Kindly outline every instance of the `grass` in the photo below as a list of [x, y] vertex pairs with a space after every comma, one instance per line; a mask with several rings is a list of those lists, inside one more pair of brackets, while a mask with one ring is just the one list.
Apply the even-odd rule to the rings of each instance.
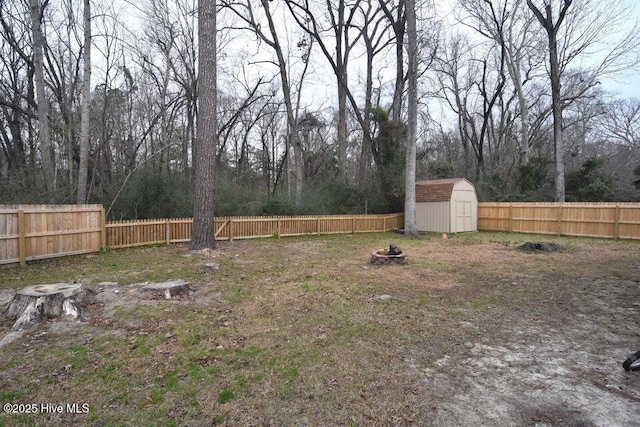
[[223, 404], [227, 403], [235, 398], [235, 394], [232, 390], [228, 389], [226, 389], [219, 392], [217, 398], [218, 403]]
[[[155, 247], [107, 251], [93, 257], [76, 257], [30, 263], [25, 267], [0, 267], [0, 289], [11, 290], [33, 284], [77, 280], [94, 287], [101, 281], [119, 282], [117, 294], [110, 288], [100, 289], [99, 303], [86, 308], [82, 325], [42, 325], [0, 351], [0, 404], [15, 402], [90, 403], [90, 414], [19, 416], [0, 414], [0, 424], [13, 425], [135, 425], [266, 424], [274, 420], [283, 425], [309, 424], [344, 425], [391, 425], [413, 420], [418, 424], [429, 422], [439, 399], [421, 390], [420, 365], [435, 370], [434, 361], [463, 352], [467, 343], [482, 337], [498, 336], [506, 324], [547, 318], [561, 322], [577, 289], [592, 289], [596, 279], [608, 286], [637, 279], [631, 266], [638, 264], [638, 243], [494, 233], [453, 235], [443, 242], [438, 234], [407, 241], [395, 234], [372, 234], [221, 242], [215, 261], [222, 266], [217, 272], [204, 272], [197, 267], [207, 260], [183, 246]], [[138, 282], [179, 279], [189, 280], [198, 290], [193, 299], [143, 301], [130, 292]], [[367, 262], [371, 250], [393, 243], [399, 245], [409, 257], [408, 265], [373, 266]], [[569, 250], [552, 254], [529, 254], [514, 250], [519, 243], [534, 239], [562, 243]], [[387, 301], [373, 298], [383, 294], [392, 296]], [[3, 321], [4, 333], [11, 323]]]

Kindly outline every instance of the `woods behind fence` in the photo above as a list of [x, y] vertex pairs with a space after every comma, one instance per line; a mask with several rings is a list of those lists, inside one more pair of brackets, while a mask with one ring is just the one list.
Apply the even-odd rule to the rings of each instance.
[[[16, 205], [12, 206], [0, 206], [0, 264], [21, 263], [32, 260], [95, 252], [105, 248], [122, 248], [142, 245], [189, 242], [191, 238], [192, 218], [105, 222], [103, 205]], [[478, 230], [629, 239], [640, 239], [640, 203], [478, 203]], [[215, 235], [217, 240], [225, 240], [280, 236], [296, 236], [310, 234], [322, 234], [380, 232], [403, 227], [403, 214], [379, 215], [307, 216], [237, 217], [220, 217], [215, 219]]]

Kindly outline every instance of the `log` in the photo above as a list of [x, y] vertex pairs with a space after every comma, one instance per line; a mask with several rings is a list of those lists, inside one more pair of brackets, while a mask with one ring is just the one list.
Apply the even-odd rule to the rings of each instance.
[[159, 283], [152, 283], [146, 284], [140, 288], [140, 293], [145, 296], [152, 298], [158, 298], [171, 299], [177, 297], [192, 296], [197, 290], [187, 281], [181, 279], [177, 280]]
[[12, 331], [17, 331], [27, 329], [45, 320], [64, 316], [75, 320], [79, 319], [81, 312], [81, 307], [91, 302], [95, 292], [84, 288], [82, 284], [66, 283], [56, 283], [31, 286], [22, 289], [15, 294], [7, 310], [7, 317], [16, 320], [12, 327]]

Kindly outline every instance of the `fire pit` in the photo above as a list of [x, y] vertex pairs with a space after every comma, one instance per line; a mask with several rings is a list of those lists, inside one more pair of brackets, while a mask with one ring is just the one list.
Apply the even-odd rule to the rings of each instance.
[[371, 263], [376, 264], [387, 264], [394, 263], [405, 264], [405, 254], [403, 254], [401, 249], [393, 245], [390, 245], [388, 250], [379, 250], [372, 252]]

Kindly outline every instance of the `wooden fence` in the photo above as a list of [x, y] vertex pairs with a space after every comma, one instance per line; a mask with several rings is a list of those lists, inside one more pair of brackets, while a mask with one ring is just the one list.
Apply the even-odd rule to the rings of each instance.
[[[187, 242], [191, 240], [192, 218], [106, 222], [104, 208], [100, 205], [0, 205], [0, 264], [19, 263], [24, 266], [25, 261], [96, 252], [103, 248], [121, 248], [152, 244]], [[220, 217], [215, 219], [215, 237], [219, 240], [227, 240], [277, 236], [295, 236], [309, 234], [353, 233], [383, 231], [402, 227], [404, 218], [403, 213], [382, 215], [328, 216]]]
[[[326, 216], [253, 216], [215, 217], [215, 236], [217, 240], [249, 239], [247, 238], [297, 236], [311, 234], [328, 234], [374, 232], [380, 232], [403, 227], [404, 214], [388, 214], [384, 215]], [[191, 240], [192, 218], [166, 219], [110, 222], [106, 224], [106, 248], [120, 248], [151, 244], [187, 242]]]
[[528, 233], [627, 239], [640, 239], [640, 203], [487, 203], [478, 203], [478, 229], [485, 231], [500, 231]]
[[0, 264], [17, 263], [24, 265], [28, 260], [32, 260], [95, 252], [104, 247], [103, 235], [104, 211], [101, 205], [0, 205]]
[[[0, 205], [0, 264], [19, 263], [24, 265], [25, 261], [94, 252], [104, 248], [120, 248], [151, 244], [187, 242], [191, 240], [192, 218], [105, 222], [104, 208], [100, 205]], [[478, 203], [478, 230], [629, 239], [640, 239], [640, 203]], [[380, 232], [403, 227], [404, 214], [328, 216], [219, 217], [215, 221], [215, 235], [217, 240], [227, 240], [277, 236], [296, 236], [310, 234], [322, 234]]]

